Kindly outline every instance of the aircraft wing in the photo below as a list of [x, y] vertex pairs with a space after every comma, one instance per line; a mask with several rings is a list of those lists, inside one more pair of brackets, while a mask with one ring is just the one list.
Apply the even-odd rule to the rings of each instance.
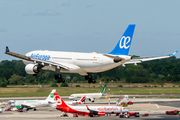
[[6, 51], [5, 54], [9, 54], [8, 55], [16, 57], [22, 59], [29, 61], [31, 61], [31, 58], [30, 58], [26, 56], [22, 55], [12, 52], [10, 52], [8, 47], [6, 47]]
[[158, 60], [156, 59], [168, 58], [174, 56], [175, 56], [178, 51], [177, 51], [172, 54], [165, 56], [159, 56], [145, 57], [140, 57], [134, 58], [129, 61], [128, 61], [123, 64], [135, 64], [140, 63], [145, 61]]
[[53, 61], [42, 60], [34, 58], [33, 58], [23, 55], [12, 52], [10, 52], [8, 47], [6, 47], [6, 51], [5, 54], [9, 54], [8, 55], [16, 57], [24, 60], [31, 61], [35, 63], [42, 64], [40, 65], [47, 66], [53, 66], [58, 68], [62, 68], [69, 71], [77, 70], [80, 72], [78, 73], [82, 75], [86, 75], [88, 74], [79, 67], [75, 65], [66, 63], [53, 62]]
[[43, 63], [45, 65], [52, 65], [57, 67], [58, 66], [63, 68], [69, 70], [69, 67], [65, 65], [55, 62], [53, 62], [42, 60], [37, 59], [33, 58], [23, 55], [12, 52], [10, 52], [8, 47], [6, 47], [6, 51], [5, 54], [9, 54], [8, 55], [16, 57], [24, 60], [31, 61], [33, 62], [42, 64]]

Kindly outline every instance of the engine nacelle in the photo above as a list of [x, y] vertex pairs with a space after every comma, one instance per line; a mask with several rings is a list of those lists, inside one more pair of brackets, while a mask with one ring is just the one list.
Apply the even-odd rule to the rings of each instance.
[[100, 111], [99, 113], [98, 111], [98, 116], [105, 116], [105, 112], [104, 111]]
[[25, 69], [26, 73], [31, 74], [36, 74], [42, 70], [41, 66], [34, 64], [29, 64], [27, 65], [26, 65]]

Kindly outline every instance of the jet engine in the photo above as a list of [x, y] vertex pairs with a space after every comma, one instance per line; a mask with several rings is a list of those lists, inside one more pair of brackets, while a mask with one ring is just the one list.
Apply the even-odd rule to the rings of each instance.
[[95, 100], [95, 98], [89, 98], [89, 101], [94, 102]]
[[25, 68], [26, 73], [31, 74], [36, 74], [42, 70], [42, 67], [40, 65], [34, 64], [27, 64]]

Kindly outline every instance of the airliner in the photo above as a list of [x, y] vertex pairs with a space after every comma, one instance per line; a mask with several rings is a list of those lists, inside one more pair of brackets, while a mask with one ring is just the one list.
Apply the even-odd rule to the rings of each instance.
[[[9, 108], [12, 107], [14, 107], [14, 109], [10, 109], [13, 111], [14, 110], [18, 110], [19, 108], [23, 108], [34, 109], [32, 110], [36, 111], [36, 108], [39, 107], [50, 106], [55, 108], [56, 107], [56, 103], [54, 95], [54, 92], [56, 92], [56, 89], [53, 89], [49, 95], [45, 100], [10, 100], [5, 107], [6, 108], [5, 110], [9, 109], [10, 110]], [[86, 96], [82, 96], [82, 98], [78, 101], [69, 101], [65, 102], [66, 104], [71, 105], [79, 105], [84, 103], [86, 98]]]
[[123, 113], [127, 113], [128, 111], [128, 110], [121, 106], [86, 106], [88, 105], [84, 106], [70, 106], [66, 104], [56, 92], [54, 94], [56, 102], [56, 109], [63, 112], [64, 113], [69, 113], [73, 114], [74, 117], [78, 117], [79, 115], [86, 116], [91, 116], [89, 117], [98, 116], [105, 116], [105, 114], [116, 114], [116, 116], [118, 116]]
[[120, 66], [120, 65], [125, 66], [125, 64], [132, 64], [137, 65], [137, 63], [140, 63], [144, 61], [156, 60], [157, 59], [168, 58], [175, 55], [178, 51], [177, 51], [172, 54], [166, 56], [156, 57], [146, 57], [132, 58], [132, 57], [128, 55], [130, 49], [133, 36], [135, 27], [135, 24], [130, 24], [127, 28], [115, 47], [112, 51], [107, 54], [102, 54], [93, 52], [91, 53], [69, 52], [54, 51], [42, 50], [37, 50], [29, 52], [25, 55], [18, 54], [13, 52], [10, 52], [8, 47], [6, 45], [6, 50], [5, 54], [6, 54], [19, 58], [23, 59], [23, 61], [26, 66], [25, 65], [25, 70], [28, 74], [32, 74], [35, 75], [42, 70], [49, 70], [56, 71], [58, 75], [55, 75], [55, 78], [60, 82], [64, 83], [66, 79], [62, 78], [61, 72], [68, 73], [78, 73], [83, 76], [85, 76], [85, 79], [88, 80], [88, 83], [93, 83], [97, 82], [92, 78], [92, 73], [97, 73], [109, 70], [114, 68]]
[[55, 100], [54, 96], [54, 92], [56, 92], [56, 91], [54, 88], [49, 95], [45, 100], [10, 100], [5, 107], [7, 109], [11, 108], [9, 107], [14, 107], [18, 109], [19, 108], [25, 108], [34, 109], [34, 111], [36, 111], [36, 107], [50, 106], [48, 105], [53, 104], [55, 103], [54, 98]]
[[86, 99], [89, 99], [89, 101], [94, 102], [95, 100], [95, 98], [101, 98], [102, 96], [106, 96], [107, 95], [106, 92], [106, 84], [105, 84], [101, 92], [99, 93], [87, 93], [75, 94], [71, 94], [69, 98], [69, 99], [74, 100], [76, 100], [84, 96], [86, 96]]

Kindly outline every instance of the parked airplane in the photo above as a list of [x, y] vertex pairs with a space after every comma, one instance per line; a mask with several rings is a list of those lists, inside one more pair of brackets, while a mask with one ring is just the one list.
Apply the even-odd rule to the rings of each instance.
[[88, 100], [94, 102], [95, 100], [95, 98], [101, 98], [101, 97], [106, 95], [106, 84], [105, 84], [101, 92], [99, 93], [89, 93], [75, 94], [71, 94], [69, 98], [69, 99], [74, 100], [76, 100], [80, 98], [85, 95], [87, 100], [88, 99], [90, 99]]
[[54, 96], [54, 92], [56, 92], [56, 91], [54, 88], [49, 95], [45, 100], [10, 100], [5, 107], [5, 110], [11, 108], [9, 107], [24, 108], [34, 109], [35, 112], [36, 108], [36, 107], [45, 106], [47, 106], [51, 104], [55, 103]]
[[132, 64], [137, 65], [137, 63], [140, 63], [144, 61], [154, 60], [158, 59], [167, 58], [173, 56], [177, 53], [177, 51], [173, 54], [165, 56], [159, 57], [145, 57], [133, 58], [130, 56], [128, 56], [129, 51], [131, 44], [135, 26], [134, 24], [130, 24], [124, 33], [115, 47], [110, 53], [106, 54], [90, 53], [70, 52], [51, 51], [45, 50], [38, 50], [29, 52], [25, 55], [21, 55], [13, 52], [10, 52], [8, 47], [6, 47], [6, 52], [4, 53], [18, 58], [24, 59], [23, 60], [24, 64], [26, 65], [25, 70], [28, 74], [36, 74], [42, 70], [50, 70], [55, 71], [58, 73], [55, 77], [58, 81], [59, 82], [65, 82], [65, 78], [64, 80], [59, 72], [72, 73], [78, 73], [81, 75], [85, 76], [85, 79], [88, 80], [88, 83], [92, 83], [91, 82], [95, 83], [95, 80], [93, 79], [91, 74], [105, 71], [109, 70], [121, 65], [125, 66], [125, 64]]
[[65, 113], [72, 113], [74, 117], [75, 116], [77, 117], [79, 115], [88, 116], [92, 117], [96, 115], [99, 116], [104, 116], [106, 114], [114, 114], [118, 115], [123, 113], [127, 113], [128, 111], [128, 110], [121, 106], [86, 106], [88, 105], [84, 106], [70, 106], [65, 103], [56, 92], [54, 94], [56, 102], [56, 109], [61, 111]]

